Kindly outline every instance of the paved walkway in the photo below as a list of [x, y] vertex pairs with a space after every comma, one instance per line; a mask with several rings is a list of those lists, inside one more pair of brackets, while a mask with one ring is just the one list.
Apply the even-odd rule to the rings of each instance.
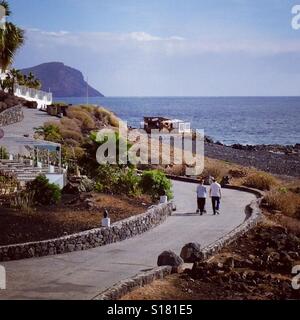
[[194, 214], [196, 209], [195, 198], [196, 185], [179, 182], [174, 182], [175, 201], [179, 210], [162, 225], [138, 237], [114, 244], [81, 252], [75, 252], [69, 254], [2, 263], [6, 267], [8, 289], [0, 292], [0, 299], [91, 299], [103, 291], [119, 281], [135, 275], [141, 271], [155, 267], [158, 255], [165, 250], [173, 250], [179, 254], [182, 247], [189, 242], [198, 242], [205, 246], [213, 242], [229, 232], [242, 223], [245, 219], [245, 207], [254, 199], [254, 195], [232, 190], [224, 190], [224, 198], [222, 204], [222, 215], [213, 217], [210, 203], [207, 207], [209, 213], [202, 217]]
[[22, 109], [23, 111], [24, 117], [23, 121], [16, 123], [3, 127], [4, 132], [6, 137], [7, 136], [21, 136], [28, 135], [32, 138], [34, 134], [35, 130], [33, 129], [42, 126], [46, 122], [58, 122], [59, 118], [51, 116], [46, 113], [36, 109], [32, 109], [24, 108]]

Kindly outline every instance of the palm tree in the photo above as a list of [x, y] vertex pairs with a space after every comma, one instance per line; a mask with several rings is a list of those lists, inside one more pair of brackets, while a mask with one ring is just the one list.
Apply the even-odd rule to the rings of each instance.
[[0, 6], [4, 7], [6, 15], [6, 16], [10, 16], [11, 13], [9, 5], [7, 1], [0, 1]]
[[24, 76], [21, 72], [20, 70], [15, 69], [11, 69], [10, 72], [11, 83], [11, 87], [10, 90], [12, 94], [14, 92], [14, 88], [15, 84], [22, 84], [24, 81]]
[[[0, 68], [4, 73], [12, 63], [14, 59], [16, 53], [19, 48], [23, 45], [24, 41], [24, 31], [12, 23], [8, 22], [4, 22], [6, 23], [0, 29]], [[0, 5], [2, 5], [6, 10], [6, 16], [10, 16], [10, 10], [8, 2], [3, 0], [4, 1], [0, 1]]]
[[32, 88], [39, 90], [41, 89], [42, 85], [40, 80], [39, 79], [35, 79], [32, 84]]
[[27, 75], [29, 76], [25, 75], [23, 77], [23, 84], [28, 87], [31, 88], [35, 89], [39, 89], [41, 88], [41, 84], [40, 80], [36, 78], [32, 72], [31, 72]]

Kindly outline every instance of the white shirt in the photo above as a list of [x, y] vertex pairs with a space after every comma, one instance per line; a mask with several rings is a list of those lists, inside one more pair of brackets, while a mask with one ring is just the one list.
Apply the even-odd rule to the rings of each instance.
[[214, 197], [221, 197], [221, 185], [216, 182], [212, 184], [211, 187], [211, 196]]
[[197, 197], [200, 198], [207, 198], [207, 190], [205, 186], [201, 185], [199, 185], [197, 189]]

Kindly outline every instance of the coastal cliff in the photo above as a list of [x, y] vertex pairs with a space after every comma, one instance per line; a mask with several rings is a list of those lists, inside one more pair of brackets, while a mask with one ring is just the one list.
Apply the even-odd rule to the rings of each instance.
[[[65, 65], [60, 62], [49, 62], [51, 63], [46, 63], [33, 67], [21, 70], [23, 71], [21, 72], [27, 75], [31, 72], [42, 82], [42, 90], [47, 91], [51, 91], [55, 97], [85, 97], [87, 94], [87, 83], [84, 79], [84, 75], [80, 71]], [[90, 86], [88, 86], [89, 97], [103, 97], [102, 93]]]

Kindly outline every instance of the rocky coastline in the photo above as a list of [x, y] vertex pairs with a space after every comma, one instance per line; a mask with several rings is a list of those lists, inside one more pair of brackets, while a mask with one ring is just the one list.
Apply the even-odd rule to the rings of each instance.
[[205, 156], [216, 159], [234, 163], [245, 166], [253, 167], [274, 174], [295, 177], [300, 177], [300, 143], [293, 146], [271, 145], [243, 145], [237, 144], [230, 146], [225, 145], [219, 142], [215, 142], [212, 138], [206, 137], [205, 140]]

